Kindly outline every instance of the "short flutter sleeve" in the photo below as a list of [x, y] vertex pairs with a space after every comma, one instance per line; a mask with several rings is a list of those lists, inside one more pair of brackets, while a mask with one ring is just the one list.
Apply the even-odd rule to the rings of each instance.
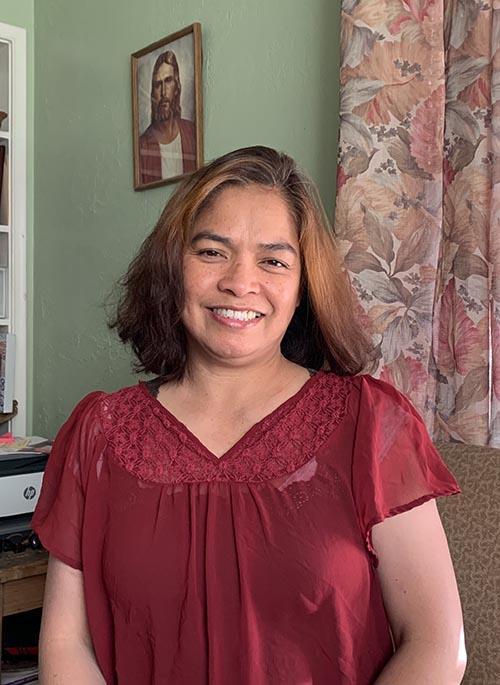
[[41, 492], [31, 524], [32, 528], [38, 535], [45, 548], [52, 554], [75, 569], [82, 569], [81, 548], [82, 521], [89, 470], [95, 459], [96, 451], [102, 449], [102, 436], [99, 419], [99, 400], [104, 393], [97, 391], [86, 396], [76, 407], [56, 437], [45, 470]]
[[360, 524], [369, 551], [376, 557], [371, 541], [371, 531], [374, 525], [389, 517], [409, 510], [435, 497], [455, 494], [460, 492], [457, 482], [445, 465], [430, 439], [425, 424], [410, 402], [390, 384], [363, 375], [360, 379], [359, 409], [353, 457], [353, 491]]

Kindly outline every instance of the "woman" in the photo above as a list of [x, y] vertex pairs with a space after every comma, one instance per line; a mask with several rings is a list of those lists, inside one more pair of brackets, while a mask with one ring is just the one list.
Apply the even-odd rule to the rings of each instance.
[[41, 638], [41, 683], [193, 685], [403, 685], [459, 683], [463, 672], [461, 612], [452, 566], [433, 498], [458, 492], [457, 484], [441, 462], [414, 408], [392, 386], [359, 374], [369, 346], [353, 318], [350, 291], [311, 184], [288, 157], [263, 146], [231, 152], [198, 171], [180, 185], [127, 272], [114, 326], [136, 354], [139, 368], [159, 378], [109, 394], [93, 392], [79, 404], [59, 434], [51, 456], [33, 526], [51, 553]]

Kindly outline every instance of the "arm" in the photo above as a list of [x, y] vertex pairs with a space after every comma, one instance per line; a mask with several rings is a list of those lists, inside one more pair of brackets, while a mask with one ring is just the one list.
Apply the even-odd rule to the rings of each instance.
[[40, 685], [105, 685], [105, 681], [96, 662], [88, 627], [84, 597], [82, 573], [65, 564], [57, 558], [50, 556], [46, 583], [40, 641]]
[[464, 673], [466, 660], [463, 639], [463, 626], [459, 596], [446, 538], [434, 499], [407, 512], [388, 519], [373, 527], [372, 542], [379, 559], [378, 571], [384, 602], [395, 642], [396, 651], [376, 681], [374, 685], [455, 685], [460, 683]]

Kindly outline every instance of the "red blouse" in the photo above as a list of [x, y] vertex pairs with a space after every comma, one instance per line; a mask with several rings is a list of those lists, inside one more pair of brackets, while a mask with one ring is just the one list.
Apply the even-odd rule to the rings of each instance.
[[48, 464], [33, 524], [47, 550], [70, 566], [82, 570], [90, 630], [99, 664], [108, 684], [135, 685], [371, 685], [392, 654], [391, 639], [375, 567], [377, 561], [369, 538], [374, 524], [438, 496], [460, 491], [429, 439], [425, 426], [409, 402], [391, 386], [366, 376], [342, 378], [320, 371], [294, 396], [257, 424], [222, 457], [218, 459], [141, 384], [110, 394], [94, 392], [81, 401], [59, 433]]

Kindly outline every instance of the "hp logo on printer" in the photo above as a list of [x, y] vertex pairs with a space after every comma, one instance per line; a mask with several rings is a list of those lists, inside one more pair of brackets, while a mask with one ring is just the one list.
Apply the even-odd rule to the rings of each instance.
[[36, 488], [32, 486], [29, 486], [24, 489], [23, 495], [26, 500], [32, 500], [36, 495]]

